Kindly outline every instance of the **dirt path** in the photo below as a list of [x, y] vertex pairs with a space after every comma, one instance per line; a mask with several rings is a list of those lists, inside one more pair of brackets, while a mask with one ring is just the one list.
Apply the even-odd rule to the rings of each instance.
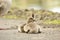
[[[56, 29], [55, 30], [48, 28], [50, 29], [45, 29], [41, 32], [43, 33], [37, 34], [30, 34], [22, 33], [18, 33], [17, 30], [0, 30], [0, 40], [60, 40], [60, 30]], [[0, 19], [0, 28], [10, 28], [11, 26], [18, 25], [24, 23], [24, 20], [23, 23], [21, 19], [21, 21], [19, 20], [10, 20], [4, 19]]]
[[0, 28], [9, 28], [16, 25], [16, 26], [24, 23], [25, 21], [24, 20], [20, 20], [10, 19], [5, 19], [1, 18], [3, 19], [0, 18]]
[[18, 33], [17, 30], [0, 30], [0, 40], [60, 40], [60, 30], [46, 30], [43, 32], [39, 34], [30, 34], [22, 33]]

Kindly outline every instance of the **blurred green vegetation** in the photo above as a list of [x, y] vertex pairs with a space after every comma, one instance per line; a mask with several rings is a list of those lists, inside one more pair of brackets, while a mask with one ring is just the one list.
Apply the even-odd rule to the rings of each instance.
[[13, 2], [12, 7], [17, 7], [22, 8], [26, 8], [31, 5], [38, 5], [42, 7], [47, 9], [56, 7], [60, 7], [60, 0], [12, 0]]
[[13, 7], [24, 8], [26, 8], [31, 5], [39, 5], [40, 7], [40, 0], [11, 0], [13, 1], [12, 6]]
[[35, 16], [36, 21], [37, 20], [41, 20], [44, 21], [44, 24], [60, 24], [60, 14], [59, 13], [55, 13], [47, 10], [41, 10], [43, 9], [39, 10], [35, 10], [31, 9], [33, 10], [23, 9], [22, 10], [17, 8], [12, 8], [8, 13], [3, 16], [3, 18], [10, 19], [27, 19], [32, 16], [31, 15], [33, 12]]
[[47, 20], [43, 23], [46, 24], [60, 24], [60, 20], [56, 20], [50, 21], [52, 20]]
[[[32, 13], [34, 13], [35, 14], [35, 19], [37, 19], [37, 20], [42, 20], [45, 21], [44, 23], [46, 24], [60, 24], [60, 14], [59, 13], [55, 13], [47, 10], [42, 10], [42, 9], [41, 10], [29, 10], [29, 9], [24, 9], [24, 8], [27, 8], [29, 5], [31, 5], [31, 4], [39, 5], [39, 6], [45, 7], [45, 8], [49, 8], [53, 6], [54, 7], [54, 5], [52, 3], [53, 3], [53, 0], [12, 0], [13, 2], [12, 2], [12, 6], [9, 12], [3, 16], [3, 18], [7, 18], [7, 19], [26, 19], [31, 16]], [[58, 2], [58, 4], [55, 5], [55, 6], [59, 6], [60, 4], [59, 3], [60, 2], [60, 0], [59, 0], [59, 2], [58, 2], [58, 0], [54, 0], [54, 3], [56, 1]], [[45, 4], [47, 4], [45, 5]], [[48, 4], [49, 3], [49, 4]], [[51, 4], [50, 4], [51, 3]], [[51, 4], [52, 4], [52, 5]], [[59, 4], [59, 5], [58, 4]]]

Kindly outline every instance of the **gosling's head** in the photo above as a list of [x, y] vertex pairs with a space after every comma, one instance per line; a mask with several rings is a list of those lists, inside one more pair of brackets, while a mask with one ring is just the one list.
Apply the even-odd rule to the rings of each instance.
[[36, 21], [32, 18], [32, 17], [28, 19], [28, 23]]

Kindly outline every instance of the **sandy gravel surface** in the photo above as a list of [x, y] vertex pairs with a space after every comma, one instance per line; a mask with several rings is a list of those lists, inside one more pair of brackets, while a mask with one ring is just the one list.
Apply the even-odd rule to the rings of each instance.
[[21, 20], [9, 19], [0, 18], [0, 28], [9, 28], [16, 25], [16, 26], [21, 24], [25, 23], [25, 20]]
[[0, 30], [0, 40], [60, 40], [60, 30], [49, 30], [51, 29], [47, 30], [47, 28], [44, 32], [37, 34], [32, 34], [22, 33], [18, 33], [17, 30]]
[[[50, 28], [46, 28], [42, 30], [42, 33], [36, 34], [30, 34], [22, 33], [18, 33], [17, 30], [0, 30], [0, 40], [60, 40], [60, 28], [59, 30], [57, 29]], [[23, 22], [19, 20], [12, 20], [0, 19], [0, 28], [8, 28], [12, 26], [17, 25], [24, 23], [24, 20]]]

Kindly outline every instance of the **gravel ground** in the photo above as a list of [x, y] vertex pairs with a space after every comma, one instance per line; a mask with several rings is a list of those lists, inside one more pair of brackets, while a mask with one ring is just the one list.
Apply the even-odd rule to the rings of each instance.
[[[16, 29], [14, 30], [15, 29], [11, 30], [0, 30], [0, 40], [60, 40], [60, 29], [47, 28], [43, 29], [41, 33], [37, 34], [32, 34], [22, 33], [18, 33]], [[0, 19], [0, 28], [8, 28], [12, 26], [17, 25], [24, 23], [24, 20], [23, 22], [19, 20], [10, 20], [4, 19]]]
[[18, 33], [17, 30], [0, 30], [0, 40], [60, 40], [60, 30], [56, 30], [46, 29], [44, 31], [38, 34], [32, 34], [22, 33]]
[[11, 28], [9, 27], [16, 26], [22, 24], [26, 22], [25, 20], [20, 20], [12, 19], [8, 19], [0, 18], [0, 28]]

